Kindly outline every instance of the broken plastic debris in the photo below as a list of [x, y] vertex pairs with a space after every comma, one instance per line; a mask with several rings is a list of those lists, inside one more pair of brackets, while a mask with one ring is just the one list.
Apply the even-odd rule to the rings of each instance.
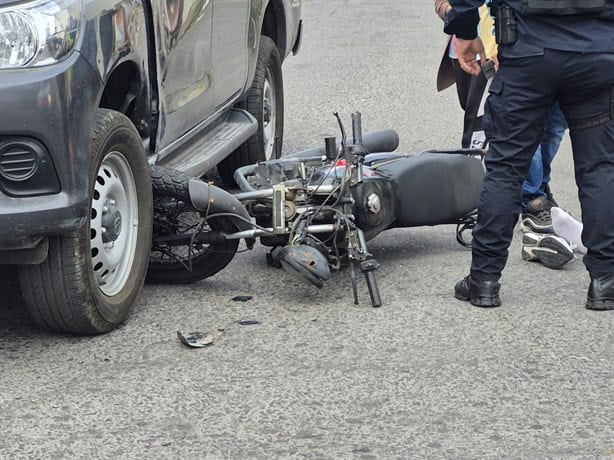
[[212, 333], [194, 332], [184, 333], [180, 331], [177, 331], [177, 335], [182, 343], [190, 347], [200, 348], [205, 347], [212, 344], [214, 340]]
[[238, 324], [241, 325], [245, 326], [248, 325], [255, 325], [260, 324], [260, 322], [256, 320], [250, 319], [246, 320], [242, 320], [238, 321]]
[[254, 298], [250, 295], [238, 295], [234, 297], [233, 296], [232, 301], [242, 302], [246, 302]]

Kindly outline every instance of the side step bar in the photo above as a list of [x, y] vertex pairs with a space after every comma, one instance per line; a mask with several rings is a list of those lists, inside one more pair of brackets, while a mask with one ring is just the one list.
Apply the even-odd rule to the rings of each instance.
[[228, 111], [220, 122], [201, 136], [196, 136], [196, 139], [179, 153], [171, 158], [163, 157], [158, 165], [169, 168], [175, 169], [193, 177], [199, 177], [214, 168], [220, 162], [257, 132], [258, 126], [257, 120], [247, 111], [235, 108]]

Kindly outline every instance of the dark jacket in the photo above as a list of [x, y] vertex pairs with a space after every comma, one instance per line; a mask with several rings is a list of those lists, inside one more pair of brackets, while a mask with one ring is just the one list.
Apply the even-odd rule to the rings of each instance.
[[[599, 52], [614, 53], [614, 0], [605, 0], [604, 8], [599, 13], [585, 14], [555, 15], [533, 15], [527, 14], [525, 4], [527, 0], [507, 0], [506, 3], [516, 12], [518, 48], [523, 48], [520, 54], [527, 55], [537, 53], [545, 48], [590, 53]], [[445, 32], [466, 39], [472, 39], [476, 37], [476, 27], [479, 21], [478, 7], [483, 4], [485, 0], [449, 0], [453, 8], [446, 17]]]
[[[449, 36], [446, 41], [446, 46], [445, 46], [438, 70], [437, 77], [437, 91], [441, 91], [455, 84], [455, 76], [451, 58], [449, 56], [449, 48], [452, 36]], [[448, 0], [434, 0], [436, 14], [445, 22], [446, 14], [450, 8], [450, 4]]]

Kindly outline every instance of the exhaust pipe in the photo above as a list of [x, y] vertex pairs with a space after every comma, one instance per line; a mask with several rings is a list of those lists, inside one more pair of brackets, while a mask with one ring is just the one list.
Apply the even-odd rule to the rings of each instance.
[[[189, 194], [191, 202], [195, 209], [210, 214], [226, 213], [231, 214], [226, 217], [230, 220], [238, 231], [251, 230], [254, 228], [251, 224], [251, 217], [245, 207], [230, 193], [220, 188], [197, 179], [191, 179], [189, 182]], [[245, 238], [248, 249], [252, 249], [255, 243], [255, 238]]]

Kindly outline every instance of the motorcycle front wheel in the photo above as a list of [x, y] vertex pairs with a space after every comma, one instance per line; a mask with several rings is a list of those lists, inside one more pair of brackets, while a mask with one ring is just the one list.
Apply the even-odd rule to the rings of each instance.
[[[160, 284], [187, 284], [209, 277], [219, 272], [230, 263], [238, 249], [239, 240], [229, 240], [207, 244], [199, 243], [195, 238], [200, 232], [215, 231], [230, 233], [236, 231], [232, 223], [228, 218], [220, 217], [205, 220], [205, 213], [195, 209], [191, 202], [189, 194], [189, 177], [176, 171], [152, 166], [151, 171], [154, 198], [153, 229], [152, 245], [146, 282]], [[181, 236], [190, 243], [182, 245], [171, 244], [168, 237]]]

